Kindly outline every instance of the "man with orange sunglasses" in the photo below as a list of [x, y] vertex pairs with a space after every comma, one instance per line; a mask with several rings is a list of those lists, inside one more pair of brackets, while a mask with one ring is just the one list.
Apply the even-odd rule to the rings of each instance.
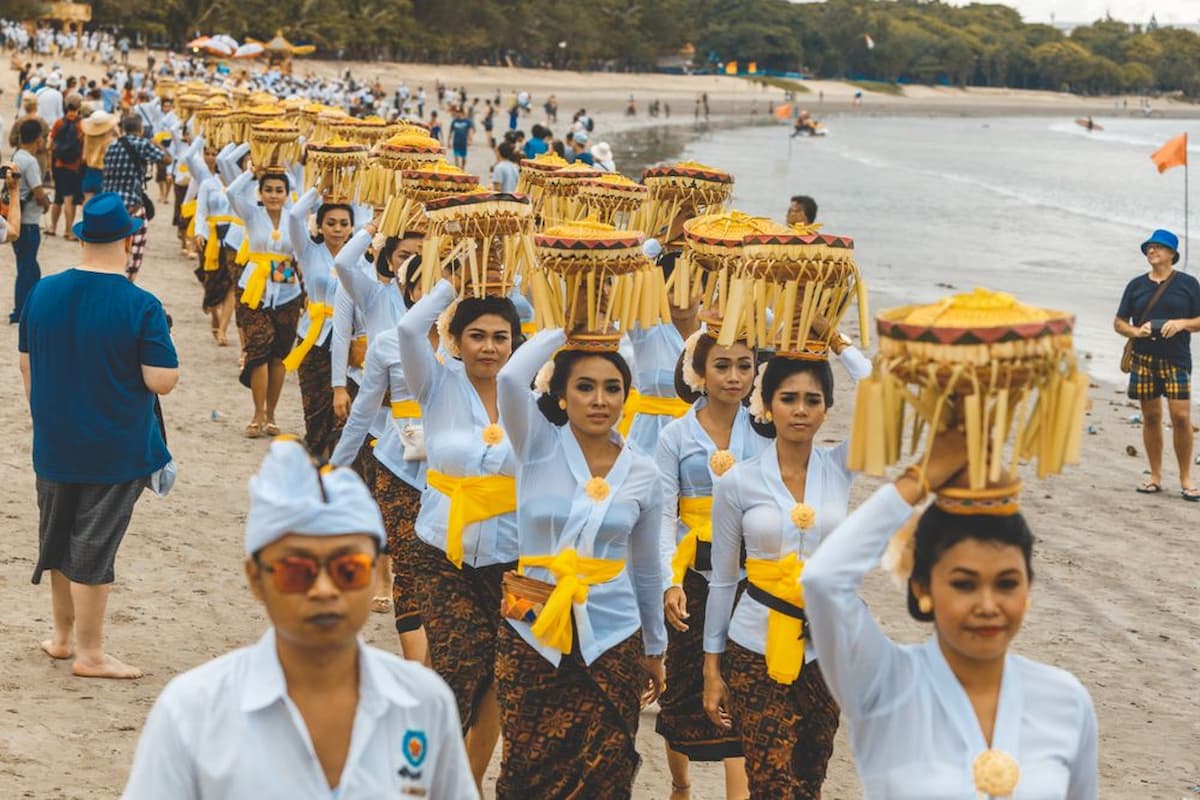
[[466, 756], [454, 697], [440, 677], [424, 667], [360, 643], [357, 636], [369, 616], [377, 565], [386, 538], [380, 513], [363, 482], [349, 469], [318, 468], [296, 440], [276, 440], [250, 484], [251, 503], [246, 525], [246, 573], [252, 594], [263, 604], [273, 625], [257, 644], [226, 655], [173, 679], [158, 698], [142, 732], [124, 797], [133, 800], [274, 797], [355, 799], [400, 796], [450, 800], [479, 797]]

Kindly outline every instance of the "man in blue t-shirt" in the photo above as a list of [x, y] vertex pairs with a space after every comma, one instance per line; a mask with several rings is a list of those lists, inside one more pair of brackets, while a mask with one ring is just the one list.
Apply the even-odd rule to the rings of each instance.
[[473, 138], [474, 124], [466, 115], [461, 105], [456, 107], [453, 120], [450, 125], [450, 134], [454, 163], [458, 168], [465, 168], [467, 155], [468, 147]]
[[1150, 466], [1150, 477], [1136, 489], [1139, 493], [1154, 494], [1162, 491], [1162, 397], [1166, 397], [1173, 430], [1173, 443], [1179, 466], [1182, 498], [1193, 502], [1200, 501], [1200, 490], [1193, 485], [1190, 475], [1193, 445], [1190, 393], [1190, 374], [1192, 366], [1190, 334], [1200, 330], [1200, 282], [1194, 276], [1173, 269], [1179, 258], [1177, 237], [1171, 232], [1159, 229], [1140, 245], [1151, 270], [1129, 281], [1122, 297], [1114, 323], [1116, 332], [1134, 342], [1128, 396], [1141, 402], [1143, 438]]
[[114, 573], [115, 556], [138, 498], [146, 486], [165, 494], [174, 470], [155, 408], [156, 396], [170, 393], [178, 380], [178, 360], [160, 301], [125, 278], [125, 265], [132, 238], [146, 223], [131, 216], [119, 194], [98, 193], [83, 208], [83, 220], [72, 229], [82, 243], [79, 266], [43, 279], [32, 290], [23, 308], [19, 332], [20, 363], [33, 422], [33, 459], [40, 515], [38, 560], [31, 580], [38, 584], [44, 571], [52, 573], [53, 635], [41, 647], [50, 657], [64, 659], [74, 655], [73, 674], [84, 677], [137, 678], [142, 672], [104, 652], [102, 634], [105, 608]]

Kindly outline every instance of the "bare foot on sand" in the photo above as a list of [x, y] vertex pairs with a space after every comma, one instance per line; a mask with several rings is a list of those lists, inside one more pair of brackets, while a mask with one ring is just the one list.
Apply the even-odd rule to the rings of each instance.
[[105, 654], [99, 662], [93, 663], [86, 663], [78, 659], [74, 662], [72, 669], [73, 674], [80, 677], [106, 678], [117, 679], [135, 679], [143, 676], [143, 672], [138, 668], [126, 664], [112, 656]]
[[73, 654], [72, 647], [68, 644], [61, 644], [57, 643], [52, 639], [48, 639], [41, 642], [40, 646], [43, 651], [52, 658], [57, 659], [65, 659], [70, 658]]

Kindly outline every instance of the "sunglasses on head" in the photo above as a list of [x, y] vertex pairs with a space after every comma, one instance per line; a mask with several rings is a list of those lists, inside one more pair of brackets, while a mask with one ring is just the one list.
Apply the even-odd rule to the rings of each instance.
[[370, 584], [375, 563], [375, 555], [357, 552], [339, 555], [323, 560], [312, 557], [295, 555], [283, 557], [267, 565], [262, 565], [263, 570], [272, 574], [274, 585], [277, 591], [284, 594], [306, 593], [314, 585], [322, 569], [326, 571], [334, 585], [341, 591], [363, 590]]

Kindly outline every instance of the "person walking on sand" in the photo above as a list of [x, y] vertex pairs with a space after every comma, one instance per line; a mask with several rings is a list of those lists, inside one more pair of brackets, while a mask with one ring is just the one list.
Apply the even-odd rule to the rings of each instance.
[[1173, 433], [1173, 443], [1179, 467], [1182, 498], [1189, 501], [1200, 501], [1200, 491], [1192, 482], [1190, 471], [1193, 447], [1190, 392], [1191, 353], [1190, 334], [1200, 330], [1200, 282], [1193, 276], [1173, 268], [1179, 259], [1177, 235], [1159, 228], [1140, 246], [1151, 270], [1131, 280], [1125, 288], [1114, 322], [1116, 332], [1132, 341], [1132, 358], [1129, 374], [1128, 397], [1140, 401], [1143, 421], [1143, 439], [1150, 467], [1150, 478], [1137, 487], [1139, 494], [1161, 493], [1163, 480], [1162, 465], [1163, 447], [1161, 398], [1166, 397]]
[[155, 396], [170, 393], [178, 379], [178, 360], [160, 300], [124, 278], [131, 238], [145, 223], [129, 214], [120, 195], [101, 192], [84, 206], [83, 219], [73, 230], [82, 243], [79, 265], [40, 281], [28, 296], [19, 327], [20, 364], [33, 424], [33, 458], [39, 510], [39, 555], [31, 581], [37, 585], [46, 570], [51, 574], [53, 633], [40, 647], [54, 659], [75, 657], [72, 672], [80, 677], [139, 678], [143, 673], [103, 650], [103, 625], [117, 550], [127, 530], [135, 503], [147, 486], [165, 495], [173, 474], [163, 432], [155, 413]]
[[250, 479], [250, 506], [246, 521], [244, 569], [251, 593], [263, 605], [272, 625], [257, 643], [228, 654], [172, 679], [156, 702], [143, 728], [123, 797], [127, 800], [206, 800], [255, 797], [362, 799], [400, 796], [447, 800], [478, 798], [460, 734], [456, 700], [446, 684], [430, 669], [361, 643], [358, 636], [368, 618], [377, 565], [386, 540], [380, 512], [361, 480], [351, 469], [318, 467], [298, 441], [279, 439], [272, 443], [257, 475]]

